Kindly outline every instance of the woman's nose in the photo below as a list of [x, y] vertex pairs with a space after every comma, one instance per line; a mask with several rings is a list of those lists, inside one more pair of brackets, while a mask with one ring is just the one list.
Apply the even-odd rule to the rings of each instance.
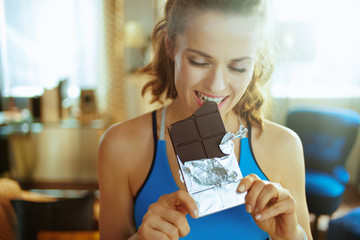
[[208, 80], [208, 87], [210, 91], [215, 92], [213, 93], [219, 92], [226, 88], [226, 76], [222, 66], [218, 66], [212, 71], [212, 75]]

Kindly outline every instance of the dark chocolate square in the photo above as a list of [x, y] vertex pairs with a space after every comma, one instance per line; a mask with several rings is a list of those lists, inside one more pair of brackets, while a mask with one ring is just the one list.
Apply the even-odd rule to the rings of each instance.
[[179, 144], [199, 139], [200, 137], [197, 127], [194, 121], [194, 119], [186, 119], [188, 120], [183, 120], [176, 123], [178, 124], [173, 124], [169, 127], [171, 127], [172, 137], [172, 141], [173, 141]]
[[221, 140], [226, 133], [226, 131], [223, 123], [216, 102], [207, 101], [191, 116], [183, 120], [174, 123], [169, 126], [168, 129], [175, 152], [179, 157], [180, 160], [183, 164], [187, 161], [198, 160], [206, 158], [220, 158], [226, 156], [219, 147]]
[[207, 158], [206, 152], [205, 151], [204, 146], [201, 141], [196, 141], [198, 142], [193, 142], [192, 144], [188, 144], [180, 146], [177, 147], [177, 151], [181, 153], [181, 156], [179, 156], [180, 160], [183, 161], [180, 159], [190, 159], [194, 160]]
[[[215, 146], [219, 146], [223, 137], [223, 135], [219, 135], [221, 136], [214, 137], [204, 140], [203, 139], [205, 150], [208, 156], [225, 156], [222, 152], [220, 148], [221, 147], [212, 147]], [[207, 157], [210, 158], [212, 157]]]
[[215, 113], [210, 113], [209, 115], [205, 115], [196, 118], [196, 122], [201, 136], [201, 138], [205, 138], [215, 136], [223, 133], [225, 130], [220, 114], [219, 115], [216, 111]]

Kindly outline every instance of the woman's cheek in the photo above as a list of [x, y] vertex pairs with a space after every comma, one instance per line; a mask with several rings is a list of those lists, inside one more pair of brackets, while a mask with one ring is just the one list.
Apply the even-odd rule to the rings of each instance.
[[248, 86], [251, 81], [251, 78], [250, 81], [247, 75], [246, 77], [238, 78], [235, 80], [235, 78], [232, 82], [234, 83], [232, 84], [235, 89], [240, 89], [244, 91], [245, 91], [245, 90]]
[[195, 68], [191, 66], [186, 66], [184, 63], [182, 70], [181, 68], [182, 76], [187, 84], [191, 85], [191, 86], [196, 84], [202, 80], [204, 76], [204, 70], [200, 69], [195, 69]]
[[253, 76], [252, 72], [248, 72], [250, 73], [246, 74], [241, 82], [241, 83], [245, 89], [246, 88], [249, 86], [249, 85], [252, 79], [252, 74]]

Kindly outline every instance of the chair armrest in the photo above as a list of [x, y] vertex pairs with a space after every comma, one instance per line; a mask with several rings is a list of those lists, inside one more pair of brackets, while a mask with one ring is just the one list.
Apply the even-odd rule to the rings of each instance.
[[346, 185], [348, 183], [350, 176], [346, 169], [344, 167], [340, 166], [336, 166], [333, 170], [332, 172], [336, 179], [344, 185]]

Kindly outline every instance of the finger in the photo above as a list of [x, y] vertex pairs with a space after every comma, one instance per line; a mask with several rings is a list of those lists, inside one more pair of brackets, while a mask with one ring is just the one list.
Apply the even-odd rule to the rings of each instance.
[[290, 214], [295, 213], [296, 209], [296, 204], [294, 198], [290, 197], [286, 199], [278, 202], [274, 204], [268, 208], [266, 208], [262, 211], [256, 214], [255, 215], [254, 217], [256, 221], [261, 221], [277, 216], [281, 214]]
[[262, 191], [266, 184], [262, 181], [260, 180], [256, 180], [252, 185], [250, 189], [249, 189], [245, 198], [245, 205], [247, 212], [252, 213], [255, 211], [257, 211], [257, 209], [255, 209], [257, 201], [259, 195]]
[[179, 229], [175, 226], [169, 222], [162, 219], [163, 220], [154, 221], [153, 224], [152, 228], [161, 232], [165, 234], [170, 239], [179, 239]]
[[179, 206], [178, 207], [177, 205], [176, 210], [179, 211], [185, 215], [188, 214], [187, 210], [181, 205]]
[[255, 174], [252, 174], [248, 175], [241, 180], [237, 189], [237, 192], [242, 193], [246, 192], [252, 185], [256, 180], [260, 180], [260, 178]]
[[283, 192], [284, 190], [279, 188], [274, 184], [266, 184], [263, 188], [261, 192], [259, 194], [256, 202], [255, 207], [259, 211], [263, 210], [266, 206], [269, 206], [278, 201], [279, 201], [280, 192]]
[[150, 224], [142, 224], [139, 228], [137, 234], [138, 234], [138, 238], [136, 239], [146, 240], [155, 239], [166, 240], [170, 240], [170, 239], [165, 233], [155, 229], [150, 226], [148, 225]]
[[[172, 209], [165, 205], [158, 203], [156, 203], [149, 206], [147, 214], [144, 217], [143, 222], [149, 222], [150, 226], [160, 231], [166, 232], [170, 238], [177, 237], [181, 236], [181, 237], [185, 236], [190, 232], [190, 228], [187, 221], [186, 216], [187, 213], [183, 213], [175, 209]], [[161, 222], [159, 225], [155, 223]], [[176, 230], [176, 233], [173, 231]]]
[[165, 202], [168, 207], [174, 209], [181, 207], [182, 211], [184, 208], [188, 214], [190, 214], [191, 217], [196, 218], [198, 217], [198, 211], [196, 203], [192, 197], [184, 190], [179, 190], [179, 191], [169, 194], [168, 197], [160, 197], [162, 198], [161, 200]]
[[[165, 234], [169, 239], [178, 239], [179, 237], [179, 228], [170, 221], [169, 221], [165, 218], [169, 218], [171, 217], [165, 217], [171, 215], [171, 214], [171, 212], [176, 212], [176, 210], [171, 210], [167, 209], [165, 215], [164, 214], [164, 208], [159, 207], [159, 205], [151, 205], [149, 208], [148, 213], [144, 217], [142, 226], [146, 229], [151, 229], [154, 231], [158, 231]], [[185, 216], [183, 214], [179, 213], [183, 216]], [[152, 213], [156, 212], [156, 214]], [[176, 215], [174, 213], [172, 215]]]
[[138, 234], [138, 240], [150, 240], [154, 239], [163, 240], [170, 240], [168, 236], [167, 237], [164, 233], [157, 231], [152, 231], [150, 232], [148, 233], [150, 234]]
[[[190, 227], [187, 221], [186, 216], [186, 215], [178, 211], [174, 210], [168, 210], [162, 209], [162, 211], [166, 211], [167, 212], [162, 212], [162, 214], [160, 215], [164, 221], [171, 223], [177, 230], [177, 235], [181, 237], [187, 236], [190, 231]], [[171, 232], [172, 235], [170, 236], [174, 236], [174, 234], [175, 233]]]
[[262, 210], [264, 207], [273, 205], [274, 204], [279, 201], [282, 201], [287, 199], [290, 197], [292, 197], [290, 193], [287, 189], [282, 188], [282, 186], [278, 183], [270, 183], [272, 184], [267, 184], [263, 191], [265, 192], [261, 193], [258, 199], [257, 206], [259, 210]]

